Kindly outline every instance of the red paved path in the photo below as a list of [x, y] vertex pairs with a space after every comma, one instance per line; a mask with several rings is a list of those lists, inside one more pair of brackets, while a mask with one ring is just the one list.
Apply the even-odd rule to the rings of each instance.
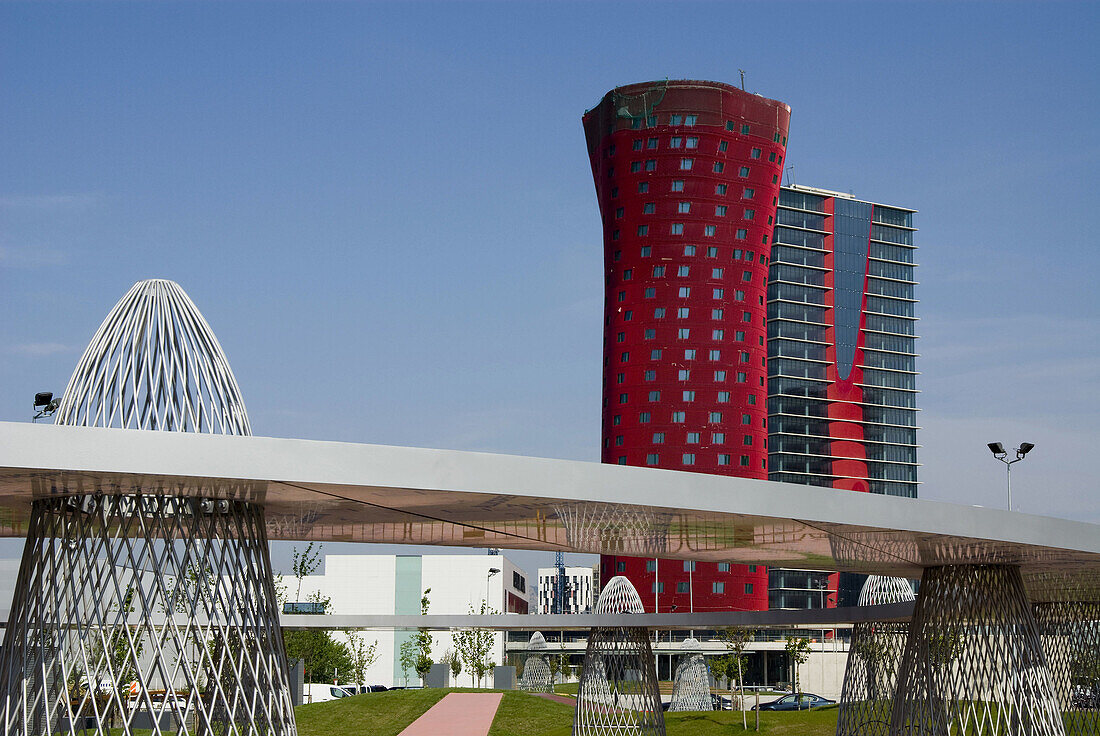
[[552, 701], [574, 706], [576, 705], [576, 699], [571, 697], [564, 696], [546, 693], [536, 693], [538, 696]]
[[401, 732], [399, 736], [487, 736], [503, 695], [502, 693], [449, 693]]

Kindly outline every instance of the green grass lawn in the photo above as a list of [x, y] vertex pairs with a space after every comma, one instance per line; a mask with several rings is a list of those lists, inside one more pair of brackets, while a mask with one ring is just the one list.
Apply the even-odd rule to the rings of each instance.
[[[366, 694], [323, 703], [299, 706], [296, 710], [299, 736], [359, 736], [367, 732], [375, 736], [395, 736], [449, 692], [495, 692], [499, 691], [448, 688], [396, 691]], [[574, 707], [520, 691], [504, 691], [504, 695], [488, 736], [570, 736]], [[831, 707], [807, 712], [761, 712], [761, 733], [777, 736], [832, 736], [836, 728], [837, 708]], [[724, 711], [696, 713], [666, 713], [667, 736], [724, 736], [742, 732], [740, 712]], [[753, 731], [754, 713], [748, 713], [749, 731]], [[564, 692], [577, 689], [574, 685], [559, 686]]]
[[295, 709], [299, 736], [361, 736], [366, 733], [375, 736], [396, 736], [451, 690], [430, 688], [419, 690], [401, 690], [364, 694], [322, 703], [304, 704]]

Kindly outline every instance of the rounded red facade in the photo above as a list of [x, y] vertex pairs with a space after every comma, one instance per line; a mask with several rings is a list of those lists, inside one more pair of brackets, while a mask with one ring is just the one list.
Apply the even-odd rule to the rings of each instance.
[[[767, 350], [766, 301], [769, 256], [791, 109], [785, 104], [716, 82], [669, 81], [629, 85], [612, 90], [583, 120], [604, 232], [605, 285], [602, 458], [606, 462], [767, 479]], [[753, 575], [754, 604], [767, 586], [765, 571]]]

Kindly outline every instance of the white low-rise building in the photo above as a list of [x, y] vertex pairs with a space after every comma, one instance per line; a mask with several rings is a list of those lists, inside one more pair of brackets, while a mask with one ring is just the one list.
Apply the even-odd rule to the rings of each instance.
[[[565, 593], [562, 614], [591, 613], [594, 609], [595, 600], [598, 595], [598, 584], [593, 567], [568, 566], [564, 568], [565, 574]], [[538, 568], [538, 592], [537, 613], [544, 614], [552, 613], [558, 572], [556, 567]]]
[[[303, 578], [300, 591], [296, 580], [285, 578], [287, 606], [305, 609], [316, 593], [330, 601], [327, 613], [353, 615], [388, 614], [421, 614], [421, 598], [428, 589], [429, 614], [464, 614], [481, 611], [482, 601], [494, 612], [528, 613], [527, 581], [523, 570], [503, 555], [325, 555], [324, 573]], [[400, 662], [400, 649], [403, 642], [413, 638], [415, 630], [361, 631], [361, 638], [368, 644], [378, 642], [378, 659], [367, 671], [364, 683], [356, 684], [396, 686], [421, 684], [415, 672], [409, 671], [407, 680]], [[433, 632], [432, 660], [439, 663], [454, 647], [451, 632]], [[504, 662], [504, 640], [501, 632], [495, 632], [490, 658], [496, 665]], [[464, 671], [453, 685], [469, 686], [475, 683], [470, 673]], [[336, 632], [338, 640], [347, 641], [342, 633]]]

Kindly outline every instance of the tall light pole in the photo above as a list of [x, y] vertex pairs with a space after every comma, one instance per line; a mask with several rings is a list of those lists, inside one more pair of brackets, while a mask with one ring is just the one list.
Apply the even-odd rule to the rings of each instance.
[[996, 459], [1006, 464], [1007, 474], [1007, 494], [1008, 510], [1012, 511], [1011, 478], [1011, 465], [1023, 459], [1035, 446], [1033, 443], [1024, 442], [1015, 450], [1016, 454], [1016, 458], [1012, 460], [1006, 460], [1008, 454], [1002, 443], [998, 442], [988, 443], [987, 446], [993, 454]]

